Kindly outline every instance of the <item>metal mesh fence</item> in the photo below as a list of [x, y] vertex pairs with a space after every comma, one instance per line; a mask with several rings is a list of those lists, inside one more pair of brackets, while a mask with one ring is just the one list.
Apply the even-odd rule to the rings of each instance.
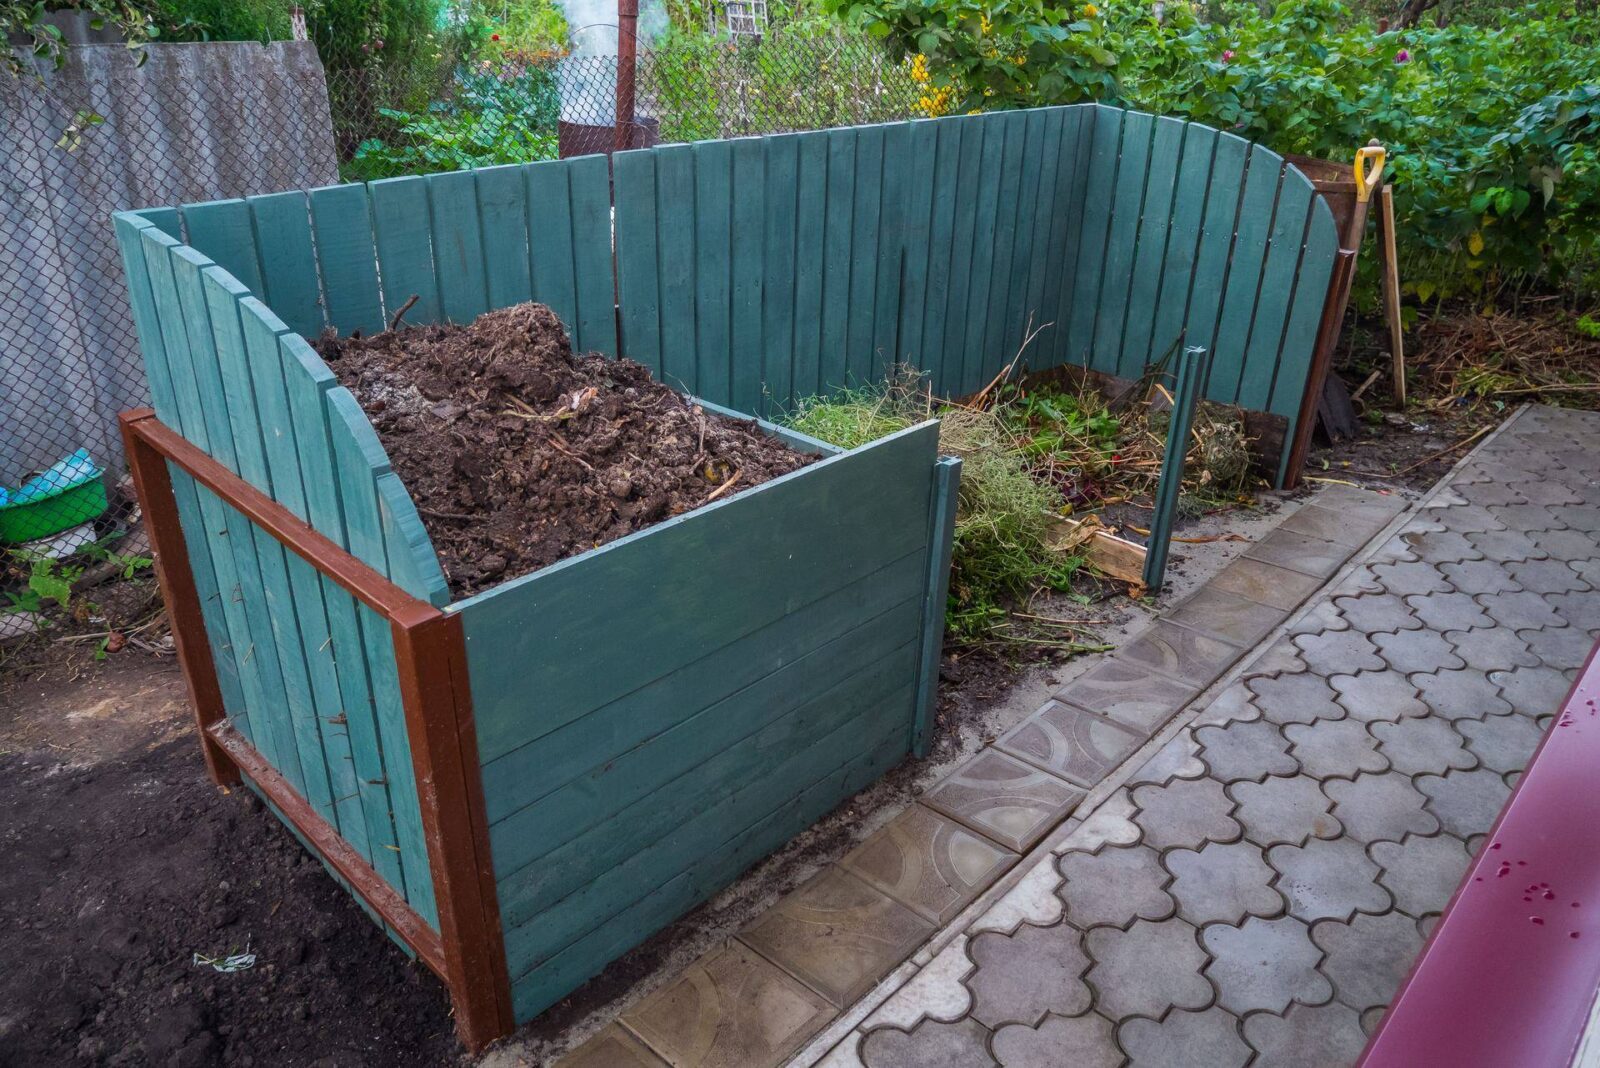
[[[75, 47], [66, 69], [39, 79], [0, 77], [0, 170], [7, 188], [0, 214], [0, 474], [0, 551], [34, 542], [54, 557], [109, 538], [124, 527], [134, 507], [116, 427], [117, 412], [149, 401], [109, 216], [116, 210], [243, 196], [327, 184], [608, 151], [617, 145], [616, 56], [539, 56], [488, 63], [451, 61], [403, 78], [380, 69], [323, 71], [309, 43], [157, 46], [142, 64], [119, 46]], [[867, 40], [770, 37], [732, 41], [705, 38], [639, 54], [634, 119], [624, 125], [629, 146], [879, 122], [924, 114], [923, 91], [910, 69]]]

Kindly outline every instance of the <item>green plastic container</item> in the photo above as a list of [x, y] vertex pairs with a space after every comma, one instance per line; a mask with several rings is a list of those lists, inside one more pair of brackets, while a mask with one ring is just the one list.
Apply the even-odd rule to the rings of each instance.
[[47, 537], [98, 517], [106, 511], [108, 502], [101, 470], [93, 465], [86, 452], [80, 450], [48, 471], [32, 480], [13, 495], [0, 491], [0, 543], [23, 543]]

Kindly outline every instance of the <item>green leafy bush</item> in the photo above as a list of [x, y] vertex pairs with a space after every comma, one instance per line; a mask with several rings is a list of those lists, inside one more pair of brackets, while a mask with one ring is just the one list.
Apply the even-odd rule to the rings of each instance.
[[905, 52], [921, 54], [934, 85], [951, 89], [953, 111], [1099, 100], [1199, 121], [1261, 142], [1276, 150], [1344, 161], [1374, 136], [1391, 150], [1406, 287], [1422, 300], [1471, 293], [1488, 300], [1507, 282], [1532, 280], [1590, 290], [1600, 285], [1600, 32], [1592, 15], [1580, 15], [1569, 0], [1540, 0], [1491, 25], [1460, 23], [1381, 33], [1336, 0], [1285, 0], [1268, 14], [1253, 5], [1220, 4], [1200, 14], [1188, 4], [1169, 2], [1162, 23], [1143, 0], [1060, 6], [1036, 0], [825, 0], [832, 9]]

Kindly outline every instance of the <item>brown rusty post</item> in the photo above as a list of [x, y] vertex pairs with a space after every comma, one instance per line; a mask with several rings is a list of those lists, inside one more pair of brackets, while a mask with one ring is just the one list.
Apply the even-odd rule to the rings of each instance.
[[147, 408], [122, 412], [119, 419], [126, 454], [156, 561], [156, 571], [179, 661], [188, 685], [206, 766], [211, 780], [220, 787], [236, 784], [240, 778], [238, 766], [217, 743], [209, 728], [225, 720], [226, 714], [180, 521], [170, 475], [163, 457], [137, 434], [135, 425], [145, 420], [154, 420], [154, 412]]
[[637, 46], [638, 0], [618, 0], [617, 9], [618, 15], [617, 66], [615, 124], [615, 150], [625, 150], [631, 146], [635, 122]]
[[415, 608], [394, 614], [391, 623], [424, 834], [433, 879], [445, 959], [445, 979], [450, 989], [460, 1038], [470, 1050], [478, 1050], [515, 1029], [509, 977], [500, 922], [471, 702], [461, 619], [418, 601]]

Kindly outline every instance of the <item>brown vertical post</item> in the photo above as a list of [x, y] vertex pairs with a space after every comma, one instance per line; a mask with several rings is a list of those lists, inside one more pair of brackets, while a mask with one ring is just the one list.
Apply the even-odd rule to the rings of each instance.
[[1309, 447], [1316, 416], [1316, 406], [1331, 365], [1351, 287], [1353, 282], [1356, 253], [1353, 249], [1341, 249], [1337, 254], [1313, 351], [1312, 360], [1292, 442], [1287, 443], [1290, 450], [1283, 488], [1292, 489], [1298, 485]]
[[392, 616], [392, 630], [415, 779], [436, 899], [446, 972], [461, 1041], [474, 1052], [512, 1031], [515, 1024], [490, 850], [461, 619], [420, 602]]
[[134, 431], [137, 422], [155, 417], [149, 408], [125, 411], [118, 417], [126, 454], [156, 561], [158, 578], [179, 661], [189, 687], [204, 758], [210, 778], [220, 787], [236, 784], [240, 777], [237, 765], [217, 743], [209, 728], [225, 719], [226, 715], [170, 477], [164, 457]]
[[637, 44], [638, 0], [617, 0], [618, 26], [615, 131], [615, 149], [624, 150], [630, 148], [635, 121]]
[[1392, 185], [1385, 183], [1380, 192], [1379, 231], [1383, 305], [1389, 333], [1393, 381], [1393, 394], [1399, 408], [1404, 409], [1407, 400], [1406, 393], [1405, 362], [1401, 305]]

